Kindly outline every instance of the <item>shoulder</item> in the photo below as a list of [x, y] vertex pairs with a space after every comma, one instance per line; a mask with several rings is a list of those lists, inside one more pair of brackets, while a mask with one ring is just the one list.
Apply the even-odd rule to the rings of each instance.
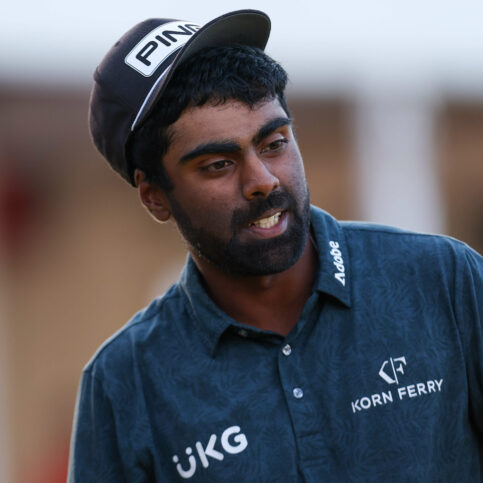
[[358, 221], [339, 221], [326, 212], [315, 206], [311, 206], [312, 223], [318, 239], [322, 243], [328, 243], [328, 239], [337, 239], [341, 237], [347, 243], [347, 247], [352, 256], [365, 255], [364, 259], [371, 256], [382, 256], [387, 257], [393, 255], [397, 257], [407, 259], [426, 257], [450, 260], [469, 257], [481, 261], [480, 255], [463, 242], [449, 236], [438, 234], [423, 233], [402, 229], [394, 226]]
[[405, 257], [410, 256], [410, 258], [417, 257], [423, 255], [431, 255], [431, 258], [438, 258], [442, 257], [448, 260], [453, 259], [455, 260], [460, 257], [471, 257], [482, 258], [479, 254], [462, 241], [456, 239], [446, 235], [416, 232], [399, 228], [392, 226], [361, 222], [345, 221], [341, 221], [340, 225], [349, 244], [355, 247], [360, 246], [366, 248], [372, 245], [390, 252], [396, 252]]
[[167, 344], [181, 314], [179, 309], [182, 305], [183, 294], [176, 283], [163, 295], [154, 299], [150, 304], [138, 312], [121, 328], [105, 341], [100, 346], [84, 368], [84, 373], [90, 372], [93, 376], [102, 378], [105, 374], [115, 372], [121, 374], [126, 370], [131, 367], [140, 350], [147, 350], [154, 345], [158, 346], [165, 340]]
[[431, 290], [443, 294], [452, 299], [459, 296], [460, 299], [466, 299], [481, 290], [481, 283], [483, 276], [483, 257], [462, 241], [445, 235], [420, 233], [389, 226], [356, 222], [341, 222], [340, 226], [344, 234], [350, 256], [353, 273], [360, 273], [365, 280], [369, 277], [378, 276], [385, 280], [399, 280], [398, 285], [404, 282], [411, 284], [418, 290]]

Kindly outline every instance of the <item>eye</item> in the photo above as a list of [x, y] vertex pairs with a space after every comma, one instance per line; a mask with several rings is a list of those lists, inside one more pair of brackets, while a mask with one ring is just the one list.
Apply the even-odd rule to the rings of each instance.
[[264, 154], [276, 153], [283, 150], [286, 146], [288, 144], [288, 140], [285, 138], [281, 138], [271, 142], [265, 147], [261, 150], [261, 153]]
[[233, 162], [229, 160], [218, 160], [220, 161], [216, 161], [204, 166], [201, 166], [200, 169], [201, 171], [206, 172], [214, 173], [222, 171], [222, 170], [227, 168], [233, 164]]

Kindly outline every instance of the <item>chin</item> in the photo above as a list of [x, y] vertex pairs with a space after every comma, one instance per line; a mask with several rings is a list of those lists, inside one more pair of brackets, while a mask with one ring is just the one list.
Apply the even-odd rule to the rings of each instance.
[[240, 276], [262, 276], [280, 273], [292, 267], [300, 258], [304, 250], [308, 236], [308, 227], [307, 229], [273, 239], [260, 241], [248, 244], [242, 244], [234, 241], [224, 250], [217, 250], [215, 257], [205, 257], [214, 265], [224, 272], [230, 274]]

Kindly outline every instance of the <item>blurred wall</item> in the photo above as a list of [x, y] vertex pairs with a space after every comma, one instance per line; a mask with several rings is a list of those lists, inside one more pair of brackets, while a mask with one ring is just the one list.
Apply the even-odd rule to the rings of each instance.
[[[9, 424], [3, 442], [9, 449], [8, 465], [14, 482], [55, 482], [64, 480], [76, 390], [82, 368], [103, 340], [113, 333], [154, 296], [163, 292], [176, 278], [185, 258], [185, 251], [174, 227], [155, 223], [140, 205], [135, 191], [110, 170], [91, 145], [87, 132], [86, 115], [88, 92], [83, 90], [33, 90], [4, 86], [0, 91], [0, 191], [1, 265], [4, 301], [0, 315], [4, 369], [0, 384]], [[296, 133], [305, 161], [312, 201], [341, 219], [358, 219], [361, 215], [355, 123], [356, 105], [351, 97], [309, 97], [291, 93], [289, 101], [294, 113]], [[441, 200], [447, 233], [462, 239], [481, 251], [483, 247], [483, 136], [483, 102], [464, 102], [447, 98], [435, 112], [434, 177], [441, 189]]]

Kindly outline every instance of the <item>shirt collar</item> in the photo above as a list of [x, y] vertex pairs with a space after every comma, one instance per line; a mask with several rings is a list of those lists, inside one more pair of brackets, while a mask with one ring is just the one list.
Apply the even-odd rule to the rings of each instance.
[[[349, 256], [344, 234], [338, 222], [331, 216], [321, 209], [311, 206], [311, 223], [318, 253], [319, 266], [314, 285], [314, 290], [330, 295], [347, 306], [351, 307], [350, 271]], [[230, 317], [214, 303], [206, 290], [200, 273], [190, 255], [188, 255], [187, 262], [181, 274], [179, 284], [189, 301], [188, 307], [199, 330], [200, 336], [203, 340], [211, 356], [214, 356], [219, 339], [224, 332], [231, 326], [242, 328], [251, 332], [262, 332], [257, 329], [246, 328]]]
[[187, 297], [189, 302], [188, 308], [190, 312], [202, 339], [210, 354], [213, 356], [219, 339], [228, 327], [236, 322], [220, 309], [213, 301], [206, 290], [200, 273], [190, 255], [188, 255], [187, 261], [180, 278], [179, 285]]
[[338, 300], [348, 307], [351, 307], [351, 269], [348, 249], [344, 233], [338, 221], [326, 212], [314, 206], [311, 206], [311, 223], [318, 253], [319, 267], [317, 277], [315, 281], [314, 288], [319, 291], [330, 295]]

